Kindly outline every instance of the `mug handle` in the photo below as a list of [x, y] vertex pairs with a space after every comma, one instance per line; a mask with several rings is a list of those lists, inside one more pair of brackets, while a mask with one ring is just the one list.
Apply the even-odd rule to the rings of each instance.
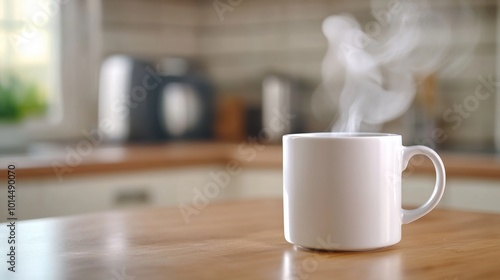
[[424, 204], [419, 207], [415, 209], [411, 210], [402, 209], [402, 223], [407, 224], [412, 222], [422, 217], [431, 211], [438, 203], [442, 197], [445, 189], [446, 176], [445, 171], [444, 165], [441, 159], [437, 153], [433, 150], [425, 146], [411, 146], [409, 147], [403, 147], [403, 170], [407, 168], [409, 161], [413, 156], [418, 155], [424, 155], [428, 157], [432, 162], [435, 168], [436, 174], [436, 181], [433, 192], [431, 196]]

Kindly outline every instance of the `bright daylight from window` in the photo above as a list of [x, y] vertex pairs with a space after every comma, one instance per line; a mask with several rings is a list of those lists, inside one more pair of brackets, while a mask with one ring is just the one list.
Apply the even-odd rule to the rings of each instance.
[[18, 123], [28, 119], [40, 119], [48, 116], [53, 109], [54, 102], [57, 97], [57, 58], [55, 54], [57, 50], [57, 17], [47, 13], [38, 13], [41, 11], [40, 2], [35, 0], [0, 0], [0, 124]]

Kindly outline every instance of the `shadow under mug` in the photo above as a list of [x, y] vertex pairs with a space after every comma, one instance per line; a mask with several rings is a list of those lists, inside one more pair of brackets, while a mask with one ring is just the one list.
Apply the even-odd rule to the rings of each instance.
[[[388, 246], [398, 243], [401, 239], [401, 225], [412, 222], [429, 213], [440, 201], [445, 189], [445, 170], [442, 161], [436, 152], [426, 146], [402, 146], [402, 136], [394, 134], [364, 133], [305, 133], [283, 135], [283, 171], [284, 227], [285, 239], [289, 242], [306, 248], [324, 250], [358, 251], [369, 250]], [[436, 183], [431, 197], [421, 206], [412, 210], [401, 209], [401, 183], [402, 171], [406, 168], [411, 157], [418, 154], [425, 155], [433, 162], [436, 172]]]

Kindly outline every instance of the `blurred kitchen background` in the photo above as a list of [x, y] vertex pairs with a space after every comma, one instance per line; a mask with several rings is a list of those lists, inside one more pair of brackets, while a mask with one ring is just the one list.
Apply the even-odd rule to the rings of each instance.
[[[256, 153], [256, 160], [241, 159], [243, 173], [231, 178], [230, 187], [224, 188], [213, 200], [281, 196], [281, 172], [280, 135], [292, 132], [329, 131], [338, 109], [321, 90], [321, 64], [328, 46], [321, 29], [323, 20], [332, 14], [349, 13], [355, 16], [363, 26], [371, 22], [382, 23], [366, 0], [308, 0], [206, 0], [0, 0], [0, 163], [3, 171], [9, 163], [18, 163], [18, 206], [21, 219], [84, 213], [132, 206], [173, 205], [192, 202], [196, 192], [212, 179], [209, 174], [224, 169], [225, 163], [245, 153], [243, 148]], [[444, 161], [452, 167], [449, 186], [441, 206], [486, 211], [499, 211], [500, 185], [500, 101], [498, 97], [499, 2], [495, 0], [474, 1], [442, 1], [439, 8], [453, 11], [459, 3], [466, 3], [475, 15], [479, 26], [464, 27], [453, 41], [452, 55], [467, 62], [452, 74], [432, 73], [418, 78], [418, 91], [412, 106], [403, 116], [383, 126], [379, 130], [402, 134], [406, 144], [425, 144], [450, 157]], [[434, 179], [432, 173], [417, 165], [415, 174], [407, 175], [404, 197], [407, 204], [420, 204], [430, 193]], [[435, 31], [430, 29], [426, 43], [432, 51]], [[6, 189], [1, 181], [0, 206], [6, 202]], [[483, 96], [476, 93], [480, 86]]]

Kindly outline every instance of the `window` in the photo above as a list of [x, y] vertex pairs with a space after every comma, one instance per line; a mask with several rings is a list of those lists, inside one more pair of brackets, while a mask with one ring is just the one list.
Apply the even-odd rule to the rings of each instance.
[[[16, 105], [6, 105], [14, 103], [1, 101], [6, 95], [4, 89], [0, 95], [0, 151], [22, 150], [34, 143], [49, 141], [73, 140], [86, 137], [83, 132], [97, 127], [97, 81], [100, 62], [101, 14], [101, 0], [0, 0], [0, 84], [4, 87], [16, 89], [9, 92], [15, 92]], [[18, 86], [12, 86], [9, 80], [14, 79]], [[21, 102], [23, 95], [28, 96], [25, 103]]]
[[31, 0], [0, 0], [0, 122], [15, 123], [27, 119], [45, 119], [57, 110], [58, 98], [58, 81], [59, 75], [57, 59], [58, 37], [58, 19], [57, 10], [51, 10], [45, 1]]

